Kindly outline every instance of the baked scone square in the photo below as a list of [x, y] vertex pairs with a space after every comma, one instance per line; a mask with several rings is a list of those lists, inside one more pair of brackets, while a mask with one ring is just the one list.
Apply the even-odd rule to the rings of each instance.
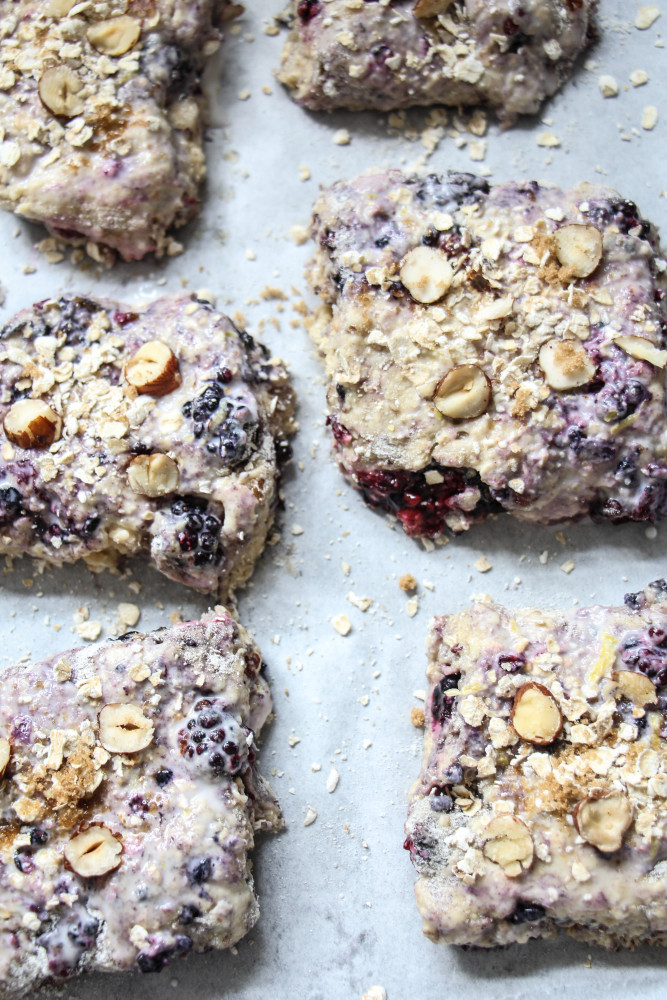
[[3, 673], [0, 707], [0, 861], [4, 875], [0, 883], [0, 996], [9, 999], [33, 994], [43, 982], [58, 982], [80, 972], [125, 970], [157, 971], [178, 955], [233, 946], [259, 918], [249, 857], [256, 830], [278, 830], [283, 823], [278, 803], [257, 769], [257, 736], [271, 710], [271, 698], [258, 649], [236, 620], [220, 606], [203, 619], [146, 634], [129, 633], [117, 640], [63, 653], [41, 663], [16, 665]]
[[220, 0], [149, 0], [85, 3], [73, 0], [18, 0], [0, 5], [0, 116], [3, 132], [0, 147], [0, 206], [32, 221], [41, 222], [62, 241], [90, 246], [92, 254], [99, 258], [99, 244], [117, 251], [126, 260], [136, 260], [153, 251], [159, 256], [176, 248], [168, 231], [189, 221], [199, 212], [199, 187], [205, 173], [200, 77], [207, 58], [219, 47], [218, 14], [232, 8]]
[[484, 104], [492, 106], [502, 120], [510, 124], [518, 114], [535, 114], [545, 97], [552, 95], [571, 72], [575, 59], [592, 41], [597, 0], [527, 0], [519, 5], [513, 0], [386, 0], [370, 3], [353, 0], [291, 0], [289, 9], [293, 23], [283, 54], [279, 78], [291, 91], [295, 101], [314, 111], [335, 108], [388, 110], [419, 105], [443, 104], [452, 106]]
[[416, 895], [426, 934], [435, 941], [488, 947], [555, 935], [559, 929], [587, 942], [615, 948], [667, 941], [667, 583], [659, 579], [640, 593], [626, 595], [624, 607], [593, 607], [551, 612], [528, 607], [513, 612], [492, 603], [479, 603], [464, 612], [433, 620], [428, 640], [428, 683], [422, 772], [411, 793], [406, 844], [418, 874]]
[[294, 396], [283, 363], [208, 303], [188, 294], [163, 297], [142, 308], [71, 295], [45, 300], [15, 315], [0, 334], [0, 551], [15, 556], [29, 554], [59, 565], [83, 558], [92, 570], [115, 565], [121, 556], [145, 554], [164, 575], [200, 591], [225, 596], [248, 578], [265, 542], [277, 507], [280, 466], [291, 455], [287, 436], [294, 431]]
[[611, 189], [585, 183], [569, 191], [533, 182], [490, 185], [484, 179], [460, 173], [419, 177], [393, 170], [371, 172], [326, 188], [315, 204], [312, 225], [315, 253], [308, 272], [309, 284], [324, 302], [310, 327], [326, 368], [329, 421], [340, 468], [370, 504], [395, 514], [408, 534], [432, 537], [462, 530], [491, 512], [508, 511], [521, 520], [549, 524], [591, 516], [611, 522], [657, 520], [667, 509], [667, 428], [665, 420], [666, 329], [665, 267], [655, 229], [641, 217], [635, 205]]

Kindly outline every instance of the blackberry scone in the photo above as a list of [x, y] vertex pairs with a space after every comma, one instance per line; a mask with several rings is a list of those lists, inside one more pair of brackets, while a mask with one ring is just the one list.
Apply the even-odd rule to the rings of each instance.
[[591, 43], [596, 0], [434, 0], [385, 0], [373, 3], [344, 0], [291, 0], [292, 28], [284, 49], [279, 78], [292, 92], [295, 101], [314, 111], [335, 108], [387, 110], [429, 104], [472, 105], [481, 103], [492, 106], [507, 124], [519, 114], [535, 114], [544, 98], [553, 94], [571, 72], [575, 58]]
[[654, 228], [640, 216], [636, 206], [613, 190], [586, 183], [568, 191], [532, 183], [495, 185], [465, 173], [417, 178], [394, 170], [368, 173], [324, 190], [315, 206], [312, 224], [315, 254], [308, 271], [309, 283], [324, 303], [312, 319], [310, 330], [327, 367], [329, 421], [341, 470], [372, 505], [395, 513], [408, 534], [435, 537], [449, 530], [457, 532], [494, 511], [508, 511], [521, 520], [544, 524], [575, 520], [587, 515], [612, 522], [657, 520], [667, 510], [667, 430], [665, 418], [665, 269]]
[[121, 555], [145, 554], [164, 575], [201, 591], [226, 595], [249, 576], [265, 542], [277, 506], [280, 464], [289, 456], [288, 436], [294, 429], [294, 399], [284, 365], [208, 303], [188, 295], [164, 297], [136, 310], [113, 302], [70, 296], [41, 302], [17, 314], [0, 333], [0, 551], [12, 555], [30, 554], [56, 564], [84, 559], [93, 570], [114, 564]]
[[512, 612], [492, 603], [481, 603], [459, 614], [433, 619], [428, 642], [428, 687], [422, 772], [411, 793], [406, 844], [418, 874], [416, 895], [426, 934], [435, 941], [489, 947], [556, 935], [559, 928], [582, 940], [607, 947], [633, 947], [642, 943], [667, 943], [667, 583], [660, 579], [640, 593], [625, 596], [626, 607], [594, 607], [551, 613], [530, 608]]
[[170, 249], [169, 230], [192, 219], [199, 211], [199, 186], [205, 172], [202, 138], [200, 76], [207, 57], [219, 46], [219, 33], [214, 23], [221, 11], [232, 9], [222, 0], [203, 0], [195, 4], [180, 0], [126, 0], [116, 3], [78, 3], [74, 0], [18, 0], [0, 5], [0, 117], [3, 125], [0, 147], [0, 206], [32, 221], [42, 222], [56, 237], [71, 243], [101, 244], [117, 251], [126, 260], [139, 259], [151, 251], [160, 256]]
[[161, 970], [173, 956], [234, 945], [254, 924], [259, 914], [249, 858], [256, 830], [277, 830], [284, 824], [278, 804], [258, 770], [256, 736], [271, 711], [271, 696], [261, 671], [261, 655], [245, 631], [221, 606], [203, 620], [67, 652], [38, 664], [23, 663], [4, 672], [0, 720], [0, 862], [4, 874], [0, 888], [0, 998], [30, 996], [43, 981], [57, 982], [83, 971]]

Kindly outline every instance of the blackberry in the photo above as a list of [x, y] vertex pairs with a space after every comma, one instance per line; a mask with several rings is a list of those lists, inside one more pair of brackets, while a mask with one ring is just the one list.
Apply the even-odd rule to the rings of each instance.
[[321, 8], [320, 0], [300, 0], [297, 7], [297, 14], [302, 23], [305, 24], [309, 23], [319, 12]]
[[629, 633], [625, 638], [622, 644], [620, 653], [623, 663], [628, 667], [634, 668], [648, 677], [658, 686], [667, 684], [667, 632], [659, 626], [650, 626], [646, 631]]
[[222, 557], [222, 549], [220, 545], [220, 534], [223, 522], [221, 518], [209, 512], [207, 501], [193, 496], [178, 497], [171, 505], [171, 513], [180, 520], [176, 527], [176, 535], [181, 552], [191, 555], [195, 566], [210, 564], [218, 565]]
[[206, 857], [195, 859], [187, 864], [187, 870], [188, 879], [192, 884], [201, 885], [209, 881], [213, 874], [214, 866], [211, 858]]
[[57, 324], [53, 330], [54, 335], [65, 335], [67, 345], [78, 345], [85, 339], [85, 335], [91, 323], [93, 316], [104, 311], [100, 304], [84, 297], [70, 296], [59, 299], [58, 304], [60, 312], [60, 316]]
[[523, 654], [511, 652], [501, 652], [494, 657], [494, 666], [507, 673], [514, 673], [523, 671], [526, 665], [526, 659]]
[[182, 908], [179, 915], [178, 922], [184, 925], [188, 925], [194, 922], [197, 918], [201, 916], [201, 910], [196, 906], [192, 904], [185, 904]]
[[596, 398], [596, 410], [601, 419], [608, 423], [620, 421], [635, 412], [642, 402], [651, 399], [651, 394], [646, 388], [643, 383], [636, 379], [630, 379], [622, 385], [609, 383], [599, 392]]
[[22, 509], [22, 494], [13, 487], [8, 486], [4, 486], [0, 488], [0, 524], [7, 524], [11, 523], [19, 517]]
[[245, 462], [255, 449], [258, 429], [258, 421], [252, 407], [238, 389], [236, 396], [226, 393], [224, 386], [232, 380], [233, 374], [230, 369], [222, 367], [216, 374], [215, 380], [208, 383], [203, 392], [193, 400], [185, 403], [182, 408], [183, 415], [194, 421], [194, 434], [196, 438], [207, 438], [206, 448], [209, 453], [218, 455], [228, 466], [233, 467]]
[[191, 762], [217, 777], [224, 775], [235, 776], [241, 774], [254, 761], [253, 732], [245, 726], [216, 699], [203, 698], [195, 703], [184, 728], [179, 731], [178, 736], [180, 751]]
[[37, 943], [45, 949], [47, 955], [49, 972], [54, 977], [60, 979], [70, 976], [77, 966], [84, 952], [90, 949], [94, 944], [100, 929], [100, 921], [89, 914], [85, 908], [79, 905], [73, 908], [51, 928], [37, 937]]
[[170, 769], [166, 768], [161, 768], [154, 776], [155, 780], [159, 787], [165, 787], [171, 781], [173, 777], [173, 773]]
[[433, 722], [441, 725], [451, 717], [454, 701], [452, 697], [445, 695], [445, 691], [456, 688], [461, 678], [460, 673], [455, 673], [442, 678], [438, 684], [434, 687], [431, 698], [431, 715]]
[[173, 956], [183, 956], [192, 950], [193, 942], [191, 938], [185, 935], [180, 935], [175, 938], [173, 946], [164, 947], [154, 952], [138, 952], [136, 959], [139, 970], [143, 973], [153, 973], [161, 971], [168, 963]]
[[513, 912], [508, 918], [509, 922], [513, 924], [520, 924], [528, 922], [535, 922], [544, 918], [546, 914], [546, 910], [542, 905], [530, 902], [518, 901]]

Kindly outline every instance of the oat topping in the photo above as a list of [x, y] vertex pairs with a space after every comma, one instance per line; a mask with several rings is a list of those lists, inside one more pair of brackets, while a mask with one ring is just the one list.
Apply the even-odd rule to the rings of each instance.
[[666, 267], [654, 227], [642, 218], [636, 205], [610, 189], [584, 183], [569, 191], [536, 183], [492, 185], [470, 174], [419, 177], [392, 170], [371, 172], [327, 188], [315, 203], [311, 229], [315, 250], [307, 275], [322, 304], [309, 320], [309, 329], [325, 363], [329, 423], [340, 468], [370, 505], [395, 514], [408, 534], [432, 537], [460, 531], [491, 513], [505, 510], [524, 520], [547, 524], [590, 516], [614, 522], [658, 520], [667, 508], [667, 428], [664, 417], [667, 356], [662, 337], [667, 324]]
[[[186, 953], [229, 947], [245, 935], [259, 917], [249, 857], [256, 831], [281, 828], [280, 808], [257, 768], [257, 736], [271, 710], [271, 693], [261, 673], [262, 655], [235, 619], [220, 606], [202, 620], [64, 653], [43, 663], [17, 665], [4, 673], [0, 726], [1, 799], [0, 858], [5, 874], [0, 891], [2, 996], [32, 997], [45, 980], [58, 983], [82, 971], [158, 970]], [[94, 677], [103, 695], [102, 705], [78, 698], [77, 690]]]
[[138, 259], [153, 251], [161, 257], [175, 245], [167, 231], [188, 222], [199, 210], [199, 187], [205, 173], [201, 122], [203, 103], [199, 81], [207, 58], [218, 46], [217, 13], [228, 5], [225, 0], [207, 0], [194, 4], [181, 0], [122, 0], [118, 2], [72, 3], [67, 0], [21, 0], [3, 5], [0, 15], [0, 148], [0, 206], [42, 224], [59, 240], [85, 246], [94, 257], [102, 259], [101, 246], [115, 250], [126, 260]]
[[596, 0], [525, 0], [520, 5], [510, 0], [386, 0], [377, 4], [344, 0], [291, 0], [289, 8], [293, 25], [284, 49], [279, 77], [297, 102], [313, 110], [337, 108], [390, 110], [418, 105], [442, 104], [455, 106], [487, 103], [508, 123], [520, 114], [536, 112], [545, 97], [554, 93], [569, 75], [576, 57], [591, 41]]
[[593, 607], [553, 613], [527, 607], [513, 612], [487, 601], [458, 614], [434, 619], [429, 637], [424, 751], [421, 774], [411, 793], [406, 842], [418, 874], [416, 894], [426, 934], [436, 940], [487, 947], [552, 935], [558, 927], [588, 942], [614, 947], [667, 942], [666, 867], [667, 856], [667, 748], [664, 711], [667, 688], [667, 583], [659, 579], [640, 593], [626, 595], [624, 607]]
[[248, 577], [270, 529], [276, 505], [279, 467], [289, 456], [288, 436], [294, 429], [294, 399], [283, 364], [206, 302], [187, 295], [163, 298], [139, 309], [70, 295], [43, 302], [11, 319], [0, 335], [0, 414], [4, 431], [0, 469], [0, 551], [10, 554], [30, 554], [57, 564], [83, 558], [93, 570], [111, 566], [123, 555], [146, 554], [165, 575], [205, 592], [228, 592]]

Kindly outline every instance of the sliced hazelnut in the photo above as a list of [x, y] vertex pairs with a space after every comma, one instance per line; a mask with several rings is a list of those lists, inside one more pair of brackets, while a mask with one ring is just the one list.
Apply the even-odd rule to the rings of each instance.
[[648, 704], [657, 704], [657, 695], [655, 686], [651, 680], [643, 674], [633, 671], [621, 670], [612, 674], [612, 678], [619, 692], [636, 706], [641, 708]]
[[603, 242], [601, 232], [595, 226], [576, 224], [572, 224], [561, 227], [554, 233], [553, 240], [554, 251], [561, 265], [566, 268], [573, 277], [581, 278], [589, 276], [597, 267], [602, 257]]
[[67, 866], [75, 872], [85, 878], [96, 877], [103, 875], [119, 866], [123, 848], [119, 837], [102, 824], [93, 824], [73, 837], [64, 847], [64, 854]]
[[413, 9], [415, 16], [420, 17], [432, 17], [446, 12], [452, 3], [452, 0], [416, 0]]
[[181, 380], [178, 360], [167, 344], [156, 340], [143, 344], [128, 361], [125, 366], [125, 376], [128, 382], [136, 388], [139, 394], [148, 394], [158, 397], [168, 394], [180, 385]]
[[130, 486], [134, 492], [150, 497], [164, 496], [175, 491], [179, 484], [179, 472], [177, 464], [169, 456], [159, 453], [148, 455], [140, 455], [134, 458], [128, 468], [128, 478]]
[[77, 116], [84, 110], [85, 102], [80, 93], [83, 88], [83, 83], [77, 75], [72, 70], [65, 66], [57, 66], [47, 69], [42, 75], [38, 84], [38, 91], [42, 102], [53, 115], [69, 118]]
[[0, 778], [2, 777], [9, 761], [11, 752], [11, 747], [9, 742], [5, 737], [0, 737]]
[[107, 750], [114, 753], [135, 753], [145, 748], [151, 743], [154, 733], [153, 723], [146, 717], [138, 706], [128, 703], [115, 703], [104, 706], [98, 715], [100, 728], [99, 739], [102, 746]]
[[426, 246], [419, 246], [409, 250], [401, 262], [400, 273], [400, 280], [414, 299], [420, 303], [427, 304], [433, 303], [442, 297], [450, 287], [453, 277], [453, 272], [452, 268], [443, 252], [435, 248]]
[[633, 335], [622, 335], [614, 338], [614, 343], [631, 356], [648, 362], [659, 368], [664, 368], [667, 364], [667, 351], [658, 348], [645, 338]]
[[8, 439], [21, 448], [46, 448], [60, 438], [62, 427], [61, 418], [44, 401], [37, 399], [22, 399], [13, 404], [6, 414], [3, 422], [3, 426]]
[[439, 412], [452, 419], [465, 419], [477, 417], [485, 412], [491, 399], [491, 384], [483, 370], [475, 364], [463, 364], [449, 371], [438, 384], [434, 398], [434, 403]]
[[517, 877], [530, 868], [534, 854], [534, 846], [530, 832], [523, 821], [512, 815], [499, 815], [492, 819], [484, 830], [484, 839], [483, 854], [487, 859], [500, 866], [508, 877]]
[[590, 795], [578, 802], [573, 811], [573, 820], [578, 833], [588, 842], [604, 853], [613, 853], [621, 847], [624, 834], [632, 823], [633, 817], [633, 807], [625, 792], [614, 791], [604, 794]]
[[515, 696], [511, 717], [511, 722], [516, 733], [524, 740], [539, 745], [548, 745], [557, 737], [562, 727], [562, 714], [556, 701], [547, 688], [536, 682], [531, 681], [519, 688]]
[[97, 51], [108, 56], [121, 56], [135, 45], [141, 33], [141, 24], [135, 19], [127, 15], [120, 15], [91, 25], [86, 32], [89, 41]]
[[583, 345], [576, 341], [551, 339], [542, 346], [539, 353], [539, 363], [546, 376], [546, 380], [551, 387], [557, 390], [569, 390], [586, 384], [591, 381], [595, 373], [595, 366], [589, 357]]

